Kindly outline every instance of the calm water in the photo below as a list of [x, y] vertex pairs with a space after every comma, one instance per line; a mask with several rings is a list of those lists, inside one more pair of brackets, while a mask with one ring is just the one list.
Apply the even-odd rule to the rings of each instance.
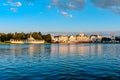
[[40, 45], [30, 44], [20, 45], [16, 45], [12, 44], [14, 45], [0, 45], [0, 80], [46, 80], [81, 80], [79, 79], [86, 80], [105, 80], [103, 79], [112, 80], [120, 80], [120, 44], [79, 44], [75, 45], [63, 44], [58, 44]]

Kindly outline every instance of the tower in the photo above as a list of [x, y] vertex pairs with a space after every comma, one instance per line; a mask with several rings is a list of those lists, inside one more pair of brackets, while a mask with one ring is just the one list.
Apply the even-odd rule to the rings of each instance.
[[111, 37], [111, 41], [114, 42], [115, 42], [115, 33], [111, 33], [110, 35]]

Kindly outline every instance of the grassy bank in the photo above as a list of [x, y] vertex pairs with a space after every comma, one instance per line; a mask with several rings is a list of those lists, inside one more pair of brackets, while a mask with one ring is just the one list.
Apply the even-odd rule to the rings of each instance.
[[[109, 42], [104, 43], [100, 42], [102, 43], [54, 43], [46, 42], [44, 43], [40, 43], [43, 44], [120, 44], [120, 43], [107, 43]], [[15, 44], [13, 43], [12, 43], [0, 42], [0, 44]], [[28, 43], [20, 43], [23, 44], [30, 44]], [[19, 44], [19, 43], [18, 42], [18, 44]]]
[[9, 43], [1, 42], [0, 43], [1, 44], [7, 44]]
[[[4, 42], [0, 42], [0, 44], [30, 44], [28, 43], [12, 43]], [[38, 43], [39, 44], [53, 44], [49, 42], [44, 42], [46, 43]], [[31, 42], [31, 44], [32, 44], [32, 43]], [[33, 44], [34, 44], [34, 43], [33, 42]], [[36, 43], [36, 44], [37, 44], [37, 43]]]

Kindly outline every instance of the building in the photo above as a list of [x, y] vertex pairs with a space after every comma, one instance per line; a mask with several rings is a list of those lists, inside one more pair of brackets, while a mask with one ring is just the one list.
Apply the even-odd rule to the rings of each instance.
[[45, 43], [45, 41], [43, 40], [35, 40], [30, 34], [30, 36], [27, 40], [23, 41], [25, 40], [16, 40], [12, 39], [9, 41], [10, 43], [19, 44], [29, 43], [29, 44], [33, 43], [31, 44], [38, 44]]
[[77, 36], [76, 34], [76, 38], [77, 42], [89, 42], [90, 41], [89, 36], [88, 36], [84, 34], [78, 34]]
[[115, 42], [116, 41], [115, 38], [115, 34], [113, 33], [110, 34], [111, 42]]
[[67, 43], [69, 39], [70, 38], [66, 35], [60, 35], [59, 38], [59, 42], [62, 43]]
[[52, 42], [54, 43], [58, 43], [59, 41], [59, 36], [51, 36]]
[[6, 41], [6, 42], [16, 44], [23, 44], [25, 42], [22, 40], [18, 40], [10, 39], [10, 41]]
[[23, 43], [29, 43], [38, 44], [45, 43], [45, 41], [43, 40], [36, 40], [30, 35], [31, 36], [27, 39], [28, 40]]
[[77, 36], [69, 36], [69, 43], [76, 43], [77, 42], [76, 37]]
[[67, 43], [69, 39], [70, 38], [66, 35], [61, 35], [57, 36], [51, 36], [52, 42], [55, 43]]
[[102, 36], [98, 34], [96, 35], [91, 35], [90, 37], [85, 34], [79, 34], [75, 36], [71, 35], [73, 36], [62, 35], [56, 36], [51, 36], [52, 40], [52, 42], [58, 43], [56, 42], [61, 43], [79, 43], [86, 42], [84, 43], [91, 42], [101, 42], [102, 38]]
[[93, 42], [101, 42], [102, 38], [102, 36], [98, 34], [96, 35], [92, 35], [90, 36], [90, 40]]

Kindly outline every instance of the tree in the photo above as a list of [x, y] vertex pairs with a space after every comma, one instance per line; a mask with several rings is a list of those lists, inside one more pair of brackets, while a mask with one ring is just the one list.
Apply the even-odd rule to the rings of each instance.
[[6, 41], [8, 41], [12, 38], [14, 34], [13, 33], [9, 33], [7, 34], [6, 35]]
[[103, 42], [105, 41], [109, 42], [107, 41], [111, 41], [111, 39], [106, 37], [103, 37], [101, 41]]
[[39, 40], [43, 40], [43, 39], [47, 42], [51, 42], [51, 35], [50, 34], [44, 35], [43, 36], [41, 32], [25, 33], [23, 31], [22, 33], [18, 33], [16, 32], [14, 33], [10, 33], [4, 34], [6, 33], [0, 33], [0, 41], [4, 42], [5, 41], [10, 41], [10, 39], [19, 40], [25, 40], [30, 37], [30, 34], [34, 39]]
[[40, 32], [33, 32], [32, 35], [33, 38], [37, 40], [42, 40], [42, 37]]
[[1, 36], [1, 40], [2, 42], [7, 41], [7, 35], [3, 33]]
[[120, 37], [115, 37], [116, 42], [117, 41], [120, 41]]
[[42, 38], [47, 42], [51, 42], [51, 35], [49, 34], [45, 35], [42, 35]]

